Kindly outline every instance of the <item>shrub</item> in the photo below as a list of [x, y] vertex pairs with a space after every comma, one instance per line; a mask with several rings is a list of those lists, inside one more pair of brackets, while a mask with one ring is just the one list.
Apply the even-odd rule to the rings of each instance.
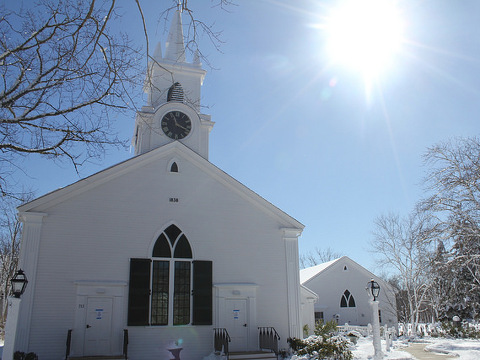
[[287, 339], [288, 342], [293, 352], [298, 355], [307, 355], [312, 359], [324, 359], [347, 360], [353, 359], [353, 355], [349, 349], [349, 342], [345, 337], [335, 334], [337, 330], [337, 325], [335, 321], [331, 321], [324, 324], [321, 322], [317, 322], [314, 333], [316, 334], [305, 339], [291, 338]]
[[290, 354], [289, 354], [288, 350], [284, 349], [281, 349], [280, 351], [279, 349], [278, 356], [280, 359], [284, 359], [288, 358]]
[[24, 360], [25, 358], [25, 353], [20, 351], [16, 351], [14, 354], [13, 359], [16, 360]]
[[314, 334], [318, 336], [330, 336], [337, 332], [337, 328], [338, 326], [335, 320], [332, 320], [325, 323], [324, 324], [322, 320], [316, 322], [315, 327]]
[[349, 344], [348, 340], [342, 336], [337, 336], [325, 337], [313, 335], [303, 340], [295, 338], [287, 339], [294, 353], [301, 356], [304, 355], [308, 355], [312, 359], [324, 359], [347, 360], [353, 359], [353, 355], [348, 348]]
[[29, 352], [31, 353], [26, 354], [25, 359], [26, 360], [38, 360], [38, 356], [33, 352]]
[[473, 327], [471, 327], [467, 324], [462, 324], [458, 326], [452, 322], [442, 322], [441, 325], [442, 331], [445, 335], [450, 336], [454, 338], [472, 338], [476, 339], [480, 338], [480, 332]]
[[14, 354], [13, 359], [16, 360], [38, 360], [38, 355], [33, 352], [30, 352], [26, 354], [25, 353], [20, 351], [16, 351]]

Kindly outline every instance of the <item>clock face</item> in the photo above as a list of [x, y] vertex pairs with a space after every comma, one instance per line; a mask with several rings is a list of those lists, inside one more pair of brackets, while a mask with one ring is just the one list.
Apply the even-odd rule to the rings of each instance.
[[191, 120], [188, 116], [180, 111], [171, 111], [164, 115], [161, 122], [161, 126], [164, 133], [169, 137], [176, 140], [185, 138], [190, 132], [192, 128]]

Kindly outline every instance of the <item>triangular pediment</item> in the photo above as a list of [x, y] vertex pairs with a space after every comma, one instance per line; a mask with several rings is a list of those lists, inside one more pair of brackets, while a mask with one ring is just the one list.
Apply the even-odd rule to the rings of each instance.
[[149, 164], [164, 158], [172, 159], [181, 159], [190, 163], [211, 178], [227, 187], [230, 191], [234, 191], [243, 199], [260, 210], [266, 213], [277, 220], [286, 228], [298, 229], [300, 232], [305, 226], [275, 206], [241, 183], [180, 142], [176, 141], [127, 160], [80, 180], [72, 184], [49, 193], [38, 198], [23, 205], [18, 208], [19, 212], [48, 212], [48, 208], [88, 191], [115, 179], [135, 171], [141, 171], [141, 168]]
[[304, 269], [300, 270], [300, 283], [303, 285], [308, 287], [311, 282], [318, 278], [325, 276], [330, 276], [331, 272], [339, 271], [348, 271], [352, 273], [355, 272], [362, 274], [362, 276], [368, 279], [372, 278], [381, 283], [381, 286], [390, 288], [390, 285], [382, 279], [378, 277], [367, 269], [350, 258], [346, 256], [342, 256], [342, 257]]

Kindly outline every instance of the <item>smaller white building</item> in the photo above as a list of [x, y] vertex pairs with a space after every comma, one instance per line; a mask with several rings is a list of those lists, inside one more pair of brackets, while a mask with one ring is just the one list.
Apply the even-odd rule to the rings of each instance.
[[335, 319], [339, 325], [367, 325], [372, 322], [372, 309], [366, 289], [367, 282], [373, 279], [379, 283], [381, 290], [378, 298], [380, 325], [397, 326], [397, 315], [394, 291], [390, 285], [357, 263], [346, 256], [337, 259], [301, 270], [300, 275], [300, 281], [303, 286], [318, 294], [318, 300], [314, 305], [315, 321], [323, 320], [325, 322]]

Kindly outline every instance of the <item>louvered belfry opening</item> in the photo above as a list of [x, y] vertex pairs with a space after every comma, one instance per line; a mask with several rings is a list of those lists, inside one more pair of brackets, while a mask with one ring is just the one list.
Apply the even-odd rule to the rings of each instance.
[[167, 99], [168, 102], [179, 102], [183, 103], [184, 101], [184, 92], [182, 87], [180, 83], [179, 82], [175, 82], [168, 90]]

